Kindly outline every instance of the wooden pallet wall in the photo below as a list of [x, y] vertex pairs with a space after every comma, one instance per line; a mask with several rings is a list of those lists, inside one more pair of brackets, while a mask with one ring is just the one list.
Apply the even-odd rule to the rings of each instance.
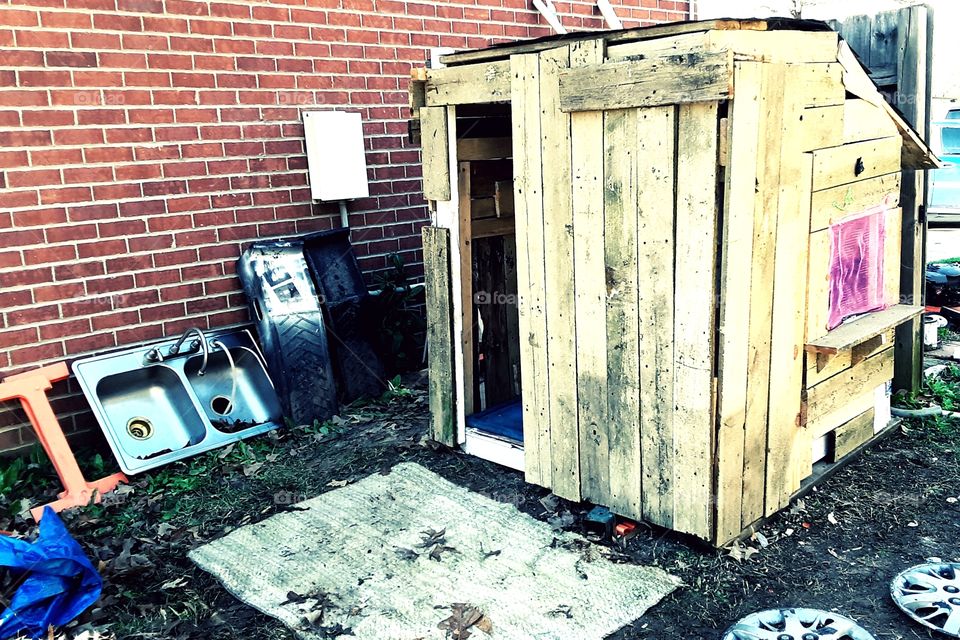
[[[512, 57], [515, 181], [519, 237], [527, 238], [518, 256], [522, 344], [526, 353], [523, 386], [524, 428], [527, 480], [551, 488], [560, 495], [607, 505], [616, 512], [709, 538], [713, 529], [713, 477], [714, 347], [717, 279], [719, 114], [717, 102], [562, 112], [558, 107], [561, 70], [601, 64], [604, 55], [598, 41], [583, 41], [568, 47]], [[698, 176], [696, 180], [675, 180], [678, 175]]]

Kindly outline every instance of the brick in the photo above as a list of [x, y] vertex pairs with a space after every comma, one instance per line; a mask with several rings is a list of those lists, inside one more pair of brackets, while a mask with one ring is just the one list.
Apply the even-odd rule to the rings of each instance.
[[44, 228], [43, 232], [48, 243], [65, 243], [73, 241], [93, 239], [97, 237], [96, 228], [95, 224], [83, 224], [79, 225], [59, 226], [48, 226]]
[[89, 319], [78, 319], [41, 326], [39, 329], [40, 339], [44, 341], [87, 333], [91, 332], [91, 324]]
[[103, 203], [83, 206], [72, 206], [67, 209], [68, 216], [71, 221], [80, 221], [99, 220], [109, 218], [114, 218], [118, 216], [118, 208], [116, 204], [112, 203]]
[[47, 67], [59, 67], [86, 68], [98, 66], [97, 54], [93, 52], [65, 51], [46, 51], [44, 54], [45, 62]]
[[76, 115], [74, 111], [60, 110], [28, 110], [23, 112], [23, 126], [70, 126], [75, 124], [76, 119]]
[[10, 171], [6, 173], [6, 178], [7, 186], [12, 188], [19, 187], [26, 187], [44, 185], [59, 185], [61, 181], [61, 175], [59, 170], [55, 169], [49, 169], [43, 170], [33, 169], [35, 170], [15, 171]]
[[10, 361], [13, 366], [30, 365], [36, 364], [63, 357], [65, 354], [62, 343], [57, 342], [46, 344], [26, 347], [18, 349], [14, 349], [9, 352]]
[[41, 191], [40, 200], [42, 204], [46, 204], [67, 203], [89, 201], [92, 197], [91, 187], [67, 187], [69, 188], [51, 189], [45, 189]]
[[47, 246], [31, 249], [24, 249], [23, 254], [24, 263], [27, 265], [39, 265], [74, 260], [78, 257], [75, 246], [67, 245], [60, 245], [58, 246]]
[[63, 183], [68, 184], [102, 182], [109, 182], [114, 180], [114, 173], [112, 167], [86, 167], [82, 168], [67, 168], [63, 170]]
[[67, 218], [65, 208], [44, 208], [41, 209], [13, 212], [13, 224], [18, 227], [47, 226], [66, 222]]
[[101, 262], [77, 262], [69, 264], [54, 266], [54, 273], [56, 281], [61, 281], [77, 279], [82, 279], [105, 274], [105, 265]]
[[101, 238], [122, 237], [141, 234], [146, 232], [146, 223], [142, 220], [134, 219], [122, 220], [123, 221], [100, 223], [98, 225], [98, 233]]
[[105, 332], [93, 335], [70, 339], [66, 340], [64, 344], [67, 353], [74, 355], [100, 350], [117, 346], [117, 340], [113, 333]]
[[15, 347], [32, 344], [38, 340], [38, 329], [34, 327], [29, 328], [15, 329], [8, 329], [0, 331], [0, 349], [8, 349]]
[[54, 142], [58, 145], [87, 145], [104, 143], [104, 130], [91, 128], [76, 129], [56, 130], [54, 133]]
[[106, 256], [117, 255], [126, 251], [126, 243], [122, 240], [116, 239], [89, 243], [83, 243], [77, 245], [78, 254], [80, 258], [101, 257]]
[[14, 131], [0, 131], [0, 146], [9, 147], [32, 146], [42, 146], [51, 144], [52, 138], [49, 130], [16, 130]]
[[111, 329], [137, 324], [141, 321], [139, 311], [121, 311], [91, 318], [92, 331], [105, 331]]

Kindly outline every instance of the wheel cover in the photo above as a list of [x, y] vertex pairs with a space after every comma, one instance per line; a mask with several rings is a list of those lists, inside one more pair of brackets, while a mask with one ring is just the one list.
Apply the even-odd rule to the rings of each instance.
[[910, 568], [898, 574], [891, 584], [891, 595], [896, 605], [905, 613], [916, 622], [950, 636], [960, 638], [960, 563], [924, 563]]
[[723, 636], [723, 640], [876, 640], [873, 636], [849, 618], [835, 613], [813, 609], [795, 608], [763, 611], [749, 615], [730, 627]]

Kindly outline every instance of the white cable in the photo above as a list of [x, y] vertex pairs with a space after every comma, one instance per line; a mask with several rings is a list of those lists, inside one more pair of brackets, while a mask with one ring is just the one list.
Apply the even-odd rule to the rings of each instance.
[[232, 355], [227, 347], [221, 342], [221, 341], [217, 340], [212, 343], [213, 346], [219, 346], [224, 352], [231, 368], [231, 383], [232, 381], [231, 391], [228, 398], [229, 400], [229, 405], [224, 412], [225, 415], [231, 413], [234, 407], [234, 400], [236, 392], [237, 382], [236, 366]]

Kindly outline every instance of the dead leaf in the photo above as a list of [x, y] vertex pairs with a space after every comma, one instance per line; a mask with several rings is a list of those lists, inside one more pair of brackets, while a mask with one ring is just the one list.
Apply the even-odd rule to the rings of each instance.
[[188, 579], [185, 577], [181, 577], [176, 579], [169, 581], [161, 585], [161, 590], [175, 589], [184, 586], [188, 583]]
[[325, 486], [338, 488], [347, 486], [350, 482], [346, 480], [332, 480], [325, 485]]
[[244, 476], [249, 477], [254, 477], [264, 465], [264, 462], [256, 462], [243, 466], [243, 472]]

